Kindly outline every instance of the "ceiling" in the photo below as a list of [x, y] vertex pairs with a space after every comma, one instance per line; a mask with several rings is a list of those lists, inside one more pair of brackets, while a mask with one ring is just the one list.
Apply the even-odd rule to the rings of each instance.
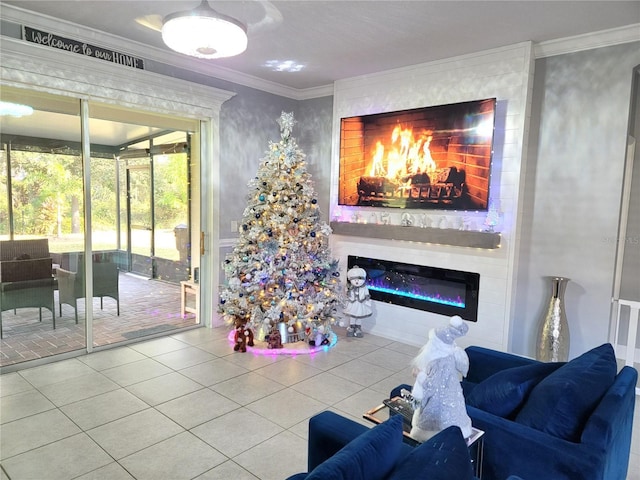
[[[543, 42], [640, 23], [640, 1], [564, 1], [429, 1], [425, 0], [403, 1], [370, 0], [352, 1], [317, 1], [211, 0], [210, 5], [221, 13], [237, 18], [248, 26], [249, 44], [247, 51], [237, 57], [205, 61], [188, 58], [192, 62], [207, 62], [204, 68], [210, 67], [213, 75], [220, 68], [286, 87], [300, 90], [324, 87], [338, 80], [485, 50], [526, 41]], [[170, 59], [158, 30], [164, 15], [197, 7], [199, 0], [126, 1], [92, 0], [2, 0], [1, 4], [8, 4], [120, 37], [132, 41], [132, 48], [151, 48]]]

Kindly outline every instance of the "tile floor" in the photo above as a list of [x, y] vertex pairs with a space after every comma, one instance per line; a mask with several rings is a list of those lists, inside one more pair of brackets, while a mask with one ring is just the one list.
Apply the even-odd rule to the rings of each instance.
[[[394, 386], [411, 380], [409, 362], [418, 350], [414, 347], [371, 335], [361, 339], [345, 338], [342, 331], [338, 343], [331, 351], [310, 355], [265, 357], [233, 352], [226, 339], [228, 330], [199, 328], [171, 336], [83, 356], [0, 376], [0, 409], [2, 433], [0, 437], [1, 479], [22, 480], [90, 479], [103, 480], [145, 479], [156, 480], [198, 479], [279, 480], [306, 469], [307, 420], [324, 409], [330, 409], [363, 423], [362, 413], [380, 402]], [[637, 407], [629, 480], [640, 480], [640, 413]]]

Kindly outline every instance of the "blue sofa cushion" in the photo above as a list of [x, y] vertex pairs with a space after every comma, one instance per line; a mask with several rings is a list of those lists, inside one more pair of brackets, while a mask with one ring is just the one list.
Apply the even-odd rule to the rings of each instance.
[[388, 480], [428, 479], [433, 480], [473, 480], [474, 476], [468, 448], [459, 427], [451, 426], [437, 434], [414, 449], [400, 461], [388, 476]]
[[544, 378], [565, 364], [563, 363], [536, 363], [529, 365], [509, 368], [494, 374], [474, 387], [468, 394], [466, 398], [466, 404], [478, 408], [492, 414], [505, 418], [511, 417], [523, 403], [533, 388]]
[[306, 476], [306, 480], [383, 480], [397, 462], [402, 445], [403, 429], [403, 420], [401, 415], [391, 417], [386, 421], [358, 436], [330, 458], [319, 465]]
[[617, 371], [617, 367], [614, 350], [611, 344], [603, 344], [570, 361], [542, 380], [531, 392], [528, 399], [516, 417], [515, 421], [562, 439], [579, 442], [583, 427], [585, 422], [608, 389], [613, 384]]

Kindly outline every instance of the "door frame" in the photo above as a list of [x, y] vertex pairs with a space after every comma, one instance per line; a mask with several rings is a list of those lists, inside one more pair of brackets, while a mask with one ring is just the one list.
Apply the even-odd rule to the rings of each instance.
[[[120, 105], [145, 111], [198, 120], [201, 124], [200, 135], [200, 157], [192, 159], [199, 165], [199, 185], [208, 185], [199, 191], [201, 200], [200, 211], [193, 220], [194, 235], [203, 238], [200, 261], [200, 286], [208, 295], [201, 295], [201, 320], [207, 326], [220, 325], [218, 316], [214, 315], [220, 280], [219, 228], [220, 204], [219, 180], [220, 162], [220, 113], [222, 105], [237, 93], [139, 69], [129, 69], [104, 61], [51, 48], [33, 45], [18, 39], [3, 37], [3, 61], [0, 70], [0, 84], [35, 91], [40, 91], [115, 105]], [[47, 21], [30, 15], [26, 18], [20, 17], [20, 12], [16, 11], [14, 16], [5, 20], [36, 27], [56, 27], [56, 25], [40, 25], [41, 21]], [[78, 31], [78, 40], [90, 41], [90, 35], [84, 36]], [[93, 351], [92, 342], [87, 342], [87, 352]], [[91, 250], [89, 243], [86, 247], [90, 255]]]

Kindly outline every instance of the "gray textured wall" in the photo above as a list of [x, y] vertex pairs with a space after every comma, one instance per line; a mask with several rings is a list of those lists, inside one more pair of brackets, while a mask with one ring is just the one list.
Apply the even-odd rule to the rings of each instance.
[[280, 141], [280, 130], [277, 121], [282, 111], [295, 112], [296, 101], [251, 89], [236, 87], [237, 95], [222, 106], [220, 121], [220, 164], [221, 186], [220, 199], [221, 203], [220, 230], [220, 238], [237, 237], [237, 232], [231, 232], [231, 221], [240, 221], [247, 202], [247, 182], [255, 176], [261, 159], [265, 156], [270, 141]]
[[329, 210], [331, 175], [332, 121], [333, 97], [323, 97], [299, 102], [296, 118], [299, 122], [296, 126], [294, 131], [301, 149], [306, 153], [307, 169], [312, 176], [323, 221], [329, 222]]
[[544, 276], [557, 275], [571, 278], [566, 291], [566, 308], [571, 334], [571, 357], [607, 341], [615, 261], [616, 243], [631, 91], [632, 69], [640, 63], [640, 43], [633, 43], [544, 58], [536, 61], [531, 133], [526, 169], [525, 198], [517, 279], [516, 312], [511, 345], [516, 353], [534, 355], [538, 323], [550, 288]]
[[331, 123], [332, 97], [327, 97], [303, 101], [296, 101], [251, 89], [243, 89], [236, 86], [237, 95], [223, 105], [221, 113], [221, 203], [220, 234], [221, 238], [237, 237], [237, 232], [231, 232], [231, 221], [241, 221], [243, 211], [246, 205], [247, 183], [256, 174], [260, 161], [267, 152], [269, 141], [280, 141], [280, 133], [277, 121], [282, 111], [293, 112], [297, 122], [292, 133], [302, 150], [306, 154], [307, 170], [311, 173], [324, 220], [328, 219], [331, 151]]

